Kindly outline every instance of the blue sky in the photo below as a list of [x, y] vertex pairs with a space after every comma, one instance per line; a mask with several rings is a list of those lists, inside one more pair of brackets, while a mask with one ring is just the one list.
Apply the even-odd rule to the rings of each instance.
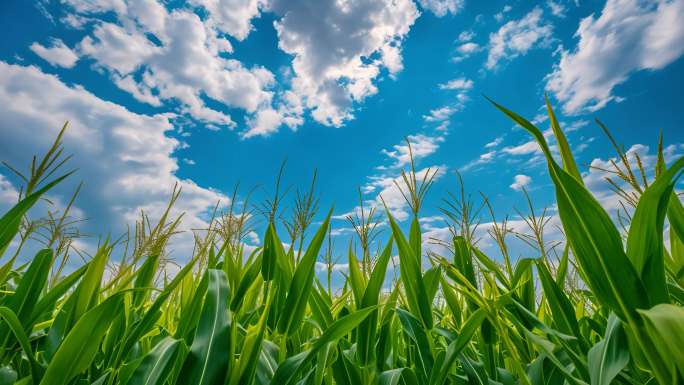
[[[206, 227], [207, 213], [217, 201], [225, 201], [239, 181], [243, 194], [254, 188], [255, 203], [271, 195], [280, 164], [287, 159], [284, 182], [293, 191], [306, 187], [317, 169], [321, 214], [334, 204], [338, 219], [357, 208], [359, 187], [368, 206], [377, 205], [381, 194], [399, 219], [408, 218], [408, 210], [392, 182], [407, 165], [405, 138], [411, 140], [418, 169], [440, 169], [421, 214], [428, 236], [446, 239], [448, 232], [439, 211], [448, 192], [458, 192], [455, 171], [461, 172], [467, 189], [477, 201], [480, 192], [489, 197], [500, 218], [526, 209], [521, 187], [527, 188], [539, 208], [553, 204], [553, 192], [535, 143], [484, 99], [485, 94], [548, 129], [542, 106], [545, 91], [555, 106], [589, 186], [609, 210], [618, 206], [600, 172], [587, 166], [604, 164], [615, 154], [593, 119], [605, 122], [625, 148], [651, 162], [660, 129], [670, 158], [684, 153], [684, 116], [679, 95], [684, 77], [684, 0], [528, 1], [397, 0], [393, 1], [195, 0], [190, 2], [147, 0], [32, 1], [6, 0], [0, 6], [4, 37], [0, 42], [0, 158], [24, 170], [32, 154], [45, 150], [65, 120], [72, 122], [64, 143], [80, 173], [52, 194], [55, 206], [63, 205], [79, 180], [86, 181], [75, 212], [88, 220], [89, 232], [121, 234], [141, 209], [158, 214], [175, 182], [185, 189], [177, 210], [186, 212], [186, 228]], [[19, 181], [4, 169], [0, 171], [0, 209], [15, 201]], [[343, 219], [333, 220], [341, 246], [350, 238], [349, 224]], [[249, 242], [258, 243], [260, 227]], [[175, 256], [185, 259], [182, 248]]]

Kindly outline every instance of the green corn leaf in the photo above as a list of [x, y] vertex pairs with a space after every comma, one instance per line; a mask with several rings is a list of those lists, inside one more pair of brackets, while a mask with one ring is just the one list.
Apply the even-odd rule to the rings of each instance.
[[74, 377], [88, 369], [98, 352], [102, 340], [116, 314], [120, 311], [124, 292], [120, 292], [108, 298], [100, 304], [87, 311], [75, 324], [71, 330], [66, 336], [50, 361], [40, 385], [67, 385]]
[[366, 285], [365, 278], [362, 273], [358, 265], [357, 259], [353, 251], [351, 241], [350, 241], [348, 249], [349, 281], [357, 308], [361, 308], [363, 306], [362, 302], [362, 298], [365, 290]]
[[472, 252], [479, 262], [489, 271], [495, 274], [496, 278], [507, 288], [511, 289], [511, 284], [504, 274], [501, 268], [489, 257], [479, 249], [476, 247], [471, 247]]
[[[155, 254], [147, 257], [138, 271], [137, 270], [134, 286], [136, 288], [148, 288], [152, 286], [155, 274], [157, 271], [159, 259], [159, 255]], [[133, 292], [133, 305], [136, 307], [140, 306], [149, 296], [149, 290], [141, 290]]]
[[397, 244], [398, 251], [400, 262], [400, 275], [406, 291], [407, 302], [412, 313], [424, 324], [427, 329], [432, 329], [433, 323], [432, 312], [424, 282], [422, 277], [420, 256], [416, 255], [414, 250], [404, 236], [401, 230], [387, 209], [387, 216], [389, 220], [393, 236]]
[[[11, 385], [17, 383], [17, 376], [18, 378], [17, 372], [8, 366], [0, 367], [0, 385]], [[27, 376], [28, 380], [32, 380], [30, 376]]]
[[149, 353], [147, 353], [135, 370], [129, 380], [121, 385], [164, 385], [171, 372], [180, 352], [183, 342], [169, 337], [166, 337], [159, 342], [155, 346]]
[[433, 303], [439, 287], [439, 277], [441, 274], [441, 270], [439, 265], [436, 265], [425, 271], [423, 275], [423, 279], [425, 286], [429, 302]]
[[684, 167], [684, 158], [680, 158], [673, 166], [664, 171], [642, 194], [632, 218], [627, 240], [627, 254], [644, 284], [651, 305], [667, 302], [668, 296], [665, 281], [663, 231], [665, 218], [668, 211], [669, 202], [672, 195], [676, 178]]
[[[194, 337], [194, 331], [201, 315], [201, 311], [208, 287], [208, 274], [202, 274], [201, 278], [196, 286], [192, 287], [192, 296], [190, 302], [185, 306], [181, 308], [182, 312], [181, 317], [178, 322], [178, 326], [176, 330], [175, 337], [184, 339], [187, 345], [191, 345]], [[188, 277], [192, 276], [189, 273]]]
[[553, 323], [559, 331], [566, 334], [576, 336], [580, 336], [579, 327], [572, 304], [568, 297], [564, 293], [562, 288], [555, 282], [543, 261], [537, 261], [537, 267], [540, 280], [546, 297], [553, 316]]
[[502, 106], [490, 100], [496, 107], [533, 135], [539, 144], [546, 157], [551, 178], [556, 188], [556, 197], [560, 217], [569, 243], [589, 286], [602, 303], [607, 305], [621, 317], [627, 317], [639, 308], [648, 308], [649, 301], [643, 284], [637, 272], [624, 251], [620, 235], [606, 212], [586, 188], [575, 178], [557, 165], [541, 131], [525, 119]]
[[317, 280], [317, 287], [312, 289], [310, 294], [309, 303], [310, 309], [311, 307], [312, 316], [321, 326], [324, 329], [333, 322], [333, 318], [330, 307], [332, 305], [324, 298], [328, 295]]
[[[22, 218], [34, 204], [38, 201], [41, 196], [74, 172], [71, 172], [54, 180], [26, 197], [19, 202], [0, 218], [0, 255], [1, 257], [18, 231]], [[4, 272], [11, 270], [11, 265], [5, 264], [0, 271]], [[4, 281], [5, 274], [0, 276], [0, 282]]]
[[383, 372], [379, 374], [377, 381], [378, 385], [418, 385], [419, 381], [414, 372], [411, 368], [399, 368], [395, 369], [391, 369]]
[[291, 333], [299, 327], [304, 314], [313, 282], [315, 271], [315, 265], [321, 246], [326, 235], [332, 213], [332, 207], [322, 224], [313, 237], [296, 269], [289, 288], [284, 308], [288, 310], [281, 313], [278, 325], [278, 329], [280, 333]]
[[74, 294], [74, 305], [70, 319], [71, 322], [75, 322], [86, 312], [91, 308], [96, 301], [102, 280], [103, 274], [112, 248], [106, 241], [104, 245], [100, 246], [92, 260], [86, 272], [78, 286]]
[[35, 305], [30, 318], [29, 325], [33, 325], [43, 314], [51, 312], [56, 302], [73, 287], [88, 269], [89, 264], [85, 264], [67, 276], [62, 279], [43, 295]]
[[422, 238], [419, 221], [417, 217], [418, 216], [414, 216], [411, 222], [409, 233], [409, 243], [414, 253], [418, 258], [420, 260], [422, 256]]
[[451, 368], [463, 350], [471, 340], [474, 335], [482, 324], [486, 317], [486, 313], [484, 309], [478, 309], [477, 311], [473, 312], [461, 328], [458, 337], [448, 345], [444, 358], [439, 366], [433, 372], [430, 380], [430, 384], [435, 385], [440, 385], [444, 383]]
[[208, 278], [208, 286], [199, 321], [191, 347], [179, 376], [179, 383], [185, 384], [208, 385], [222, 383], [227, 371], [231, 349], [230, 328], [231, 321], [228, 309], [228, 295], [229, 291], [225, 272], [217, 269], [208, 269], [206, 273]]
[[261, 273], [265, 281], [271, 281], [274, 277], [277, 264], [278, 254], [275, 245], [275, 229], [272, 223], [269, 223], [264, 238], [264, 244], [262, 256]]
[[196, 262], [198, 258], [194, 258], [185, 265], [176, 275], [173, 280], [167, 284], [162, 292], [158, 295], [142, 317], [139, 322], [130, 328], [120, 347], [113, 365], [115, 367], [119, 367], [122, 363], [124, 355], [128, 353], [142, 336], [149, 331], [160, 316], [160, 310], [162, 306], [184, 279], [188, 276]]
[[266, 322], [272, 298], [269, 298], [257, 324], [254, 325], [247, 329], [246, 335], [240, 347], [241, 353], [236, 367], [233, 368], [230, 378], [229, 385], [248, 385], [252, 383], [255, 373], [259, 356], [260, 356], [262, 344], [266, 330], [267, 324]]
[[31, 376], [34, 383], [39, 383], [44, 372], [44, 368], [36, 361], [28, 338], [19, 320], [14, 312], [10, 308], [4, 307], [0, 307], [0, 315], [14, 335], [28, 359]]
[[[388, 263], [391, 257], [392, 247], [392, 240], [391, 237], [377, 260], [370, 279], [363, 295], [362, 303], [362, 307], [377, 306], [381, 288], [385, 279], [385, 275]], [[378, 317], [377, 309], [366, 319], [359, 326], [357, 333], [357, 350], [360, 361], [364, 364], [368, 364], [374, 360], [376, 332]]]
[[415, 345], [418, 356], [418, 377], [424, 380], [420, 382], [426, 382], [432, 371], [434, 360], [431, 350], [431, 346], [429, 342], [426, 334], [419, 320], [415, 318], [412, 314], [402, 309], [396, 309], [396, 312], [404, 330]]
[[545, 102], [552, 130], [556, 139], [561, 157], [563, 168], [566, 171], [578, 181], [583, 184], [583, 181], [567, 140], [559, 125], [552, 107], [548, 99], [547, 95], [545, 95]]
[[348, 334], [376, 309], [375, 307], [371, 307], [362, 309], [342, 317], [335, 321], [324, 331], [320, 337], [313, 342], [310, 349], [289, 357], [279, 365], [271, 381], [271, 385], [290, 385], [294, 382], [304, 366], [314, 358], [319, 350], [329, 343], [333, 343]]
[[83, 277], [74, 291], [69, 297], [50, 328], [46, 341], [45, 352], [48, 357], [52, 357], [65, 336], [70, 332], [75, 324], [81, 317], [84, 314], [96, 304], [100, 289], [104, 272], [112, 247], [106, 240], [97, 250], [94, 256], [88, 264], [88, 267]]
[[672, 384], [684, 380], [684, 307], [668, 304], [661, 304], [647, 310], [638, 310], [646, 324], [646, 332], [649, 337], [660, 354], [660, 358], [671, 371]]
[[620, 320], [612, 313], [608, 321], [605, 334], [604, 339], [595, 344], [589, 351], [587, 356], [591, 385], [610, 385], [615, 377], [625, 368], [629, 361], [629, 350], [627, 344], [627, 338], [621, 324]]
[[[49, 274], [52, 263], [52, 249], [44, 249], [37, 253], [26, 272], [23, 276], [13, 295], [7, 301], [6, 305], [16, 316], [25, 332], [30, 332], [32, 328], [31, 315], [48, 279]], [[6, 346], [9, 335], [9, 331], [6, 325], [0, 325], [0, 340], [2, 343], [2, 348]]]
[[261, 253], [249, 266], [240, 280], [240, 282], [231, 303], [231, 311], [235, 312], [239, 309], [243, 302], [245, 298], [246, 293], [255, 282], [257, 282], [257, 277], [261, 269], [262, 255], [261, 257]]
[[441, 282], [442, 292], [444, 296], [446, 303], [454, 318], [457, 322], [460, 321], [462, 312], [461, 309], [462, 308], [461, 303], [455, 291], [447, 281], [441, 276]]

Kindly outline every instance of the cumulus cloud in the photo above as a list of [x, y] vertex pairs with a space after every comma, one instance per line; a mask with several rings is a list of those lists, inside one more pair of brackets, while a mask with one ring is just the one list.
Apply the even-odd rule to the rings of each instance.
[[313, 2], [304, 0], [290, 1], [281, 0], [272, 2], [270, 9], [282, 18], [275, 23], [279, 41], [279, 48], [294, 57], [292, 64], [294, 75], [292, 82], [292, 91], [310, 111], [315, 120], [325, 125], [340, 126], [346, 121], [353, 118], [353, 105], [376, 93], [377, 89], [376, 81], [385, 68], [392, 77], [404, 68], [401, 61], [401, 42], [420, 13], [411, 0], [399, 0], [391, 2], [365, 0], [352, 2], [320, 1]]
[[[174, 184], [178, 184], [184, 191], [176, 206], [176, 213], [185, 212], [184, 225], [188, 228], [206, 228], [206, 214], [219, 200], [228, 200], [222, 193], [196, 185], [192, 180], [178, 178], [175, 174], [179, 164], [172, 154], [181, 143], [165, 134], [173, 128], [168, 114], [149, 116], [134, 113], [121, 106], [101, 99], [78, 86], [70, 87], [55, 76], [43, 73], [38, 68], [12, 65], [0, 61], [0, 114], [3, 118], [0, 127], [3, 137], [0, 149], [4, 160], [21, 169], [30, 162], [30, 155], [45, 152], [66, 119], [70, 123], [63, 139], [66, 153], [74, 155], [73, 161], [79, 168], [77, 174], [54, 190], [55, 195], [68, 196], [79, 179], [86, 181], [77, 201], [78, 208], [90, 219], [89, 228], [96, 234], [121, 234], [143, 209], [154, 218], [164, 208]], [[2, 178], [0, 188], [2, 196], [13, 195]]]
[[[210, 99], [226, 106], [241, 109], [248, 113], [248, 117], [257, 115], [263, 110], [272, 109], [274, 74], [260, 66], [246, 67], [240, 62], [227, 56], [232, 52], [232, 45], [222, 34], [223, 28], [236, 27], [230, 34], [239, 39], [249, 34], [251, 17], [258, 15], [257, 3], [244, 3], [239, 7], [221, 7], [228, 4], [200, 1], [195, 3], [209, 11], [209, 18], [203, 21], [196, 13], [186, 9], [168, 10], [156, 0], [148, 0], [127, 3], [111, 2], [89, 2], [85, 4], [74, 0], [71, 4], [75, 12], [102, 19], [109, 12], [113, 12], [116, 20], [98, 21], [91, 34], [85, 37], [78, 46], [81, 53], [95, 61], [96, 67], [106, 70], [116, 85], [141, 101], [157, 106], [168, 101], [180, 101], [180, 112], [214, 126], [235, 127], [235, 122], [227, 113], [208, 106], [205, 99]], [[234, 26], [232, 16], [240, 18], [240, 26]]]
[[473, 81], [466, 78], [460, 77], [438, 85], [439, 89], [454, 92], [454, 100], [448, 104], [429, 111], [430, 112], [422, 117], [425, 122], [437, 124], [436, 129], [442, 132], [446, 132], [449, 126], [451, 116], [457, 112], [462, 110], [469, 98], [468, 93], [473, 86]]
[[512, 6], [508, 5], [505, 5], [503, 9], [499, 12], [494, 15], [494, 19], [498, 22], [500, 22], [504, 19], [505, 15], [506, 14], [512, 10]]
[[470, 90], [473, 86], [473, 81], [466, 78], [462, 77], [458, 78], [448, 81], [447, 83], [439, 84], [439, 88], [445, 90]]
[[[409, 135], [407, 138], [411, 146], [411, 153], [415, 162], [434, 153], [439, 147], [440, 143], [446, 139], [442, 136], [432, 136], [421, 134]], [[393, 159], [396, 160], [395, 167], [402, 167], [406, 165], [410, 162], [409, 144], [403, 143], [392, 146], [392, 150], [383, 150], [384, 154]]]
[[530, 50], [537, 47], [544, 47], [548, 46], [552, 38], [553, 29], [551, 25], [545, 22], [542, 17], [544, 13], [540, 7], [536, 7], [521, 19], [517, 20], [512, 20], [503, 25], [498, 31], [490, 34], [489, 39], [489, 48], [488, 57], [485, 65], [487, 69], [493, 69], [497, 67], [502, 60], [511, 60], [521, 55], [525, 54]]
[[656, 70], [665, 67], [684, 53], [684, 1], [680, 0], [666, 1], [608, 0], [599, 17], [592, 15], [581, 20], [576, 35], [580, 39], [574, 51], [562, 50], [560, 59], [547, 79], [546, 89], [554, 94], [562, 102], [565, 113], [578, 113], [585, 110], [594, 111], [603, 107], [612, 100], [620, 100], [612, 91], [616, 86], [626, 81], [633, 72], [641, 70]]
[[512, 155], [520, 155], [537, 154], [541, 154], [541, 149], [539, 145], [535, 140], [532, 140], [516, 146], [508, 146], [502, 149], [503, 152]]
[[253, 119], [248, 121], [249, 129], [242, 134], [243, 139], [259, 135], [262, 136], [267, 136], [277, 131], [282, 121], [282, 117], [279, 112], [271, 108], [260, 110]]
[[19, 194], [18, 190], [9, 182], [4, 175], [0, 174], [0, 209], [3, 212], [11, 207], [18, 201]]
[[[183, 7], [171, 7], [158, 0], [116, 1], [95, 1], [65, 0], [69, 16], [62, 19], [74, 28], [92, 25], [92, 29], [76, 48], [82, 56], [93, 60], [96, 68], [109, 74], [114, 84], [140, 101], [154, 106], [171, 108], [213, 128], [239, 126], [229, 112], [231, 108], [244, 110], [244, 128], [240, 133], [243, 138], [272, 135], [283, 125], [295, 130], [309, 114], [316, 121], [325, 125], [340, 126], [354, 117], [354, 108], [367, 97], [378, 92], [378, 82], [386, 75], [393, 79], [403, 69], [401, 43], [420, 14], [413, 0], [383, 1], [366, 0], [351, 2], [327, 1], [241, 0], [193, 0]], [[239, 42], [247, 38], [254, 28], [253, 23], [264, 12], [274, 12], [279, 49], [292, 56], [292, 74], [276, 85], [274, 73], [259, 65], [246, 65], [233, 57], [231, 37]], [[423, 6], [438, 15], [457, 12], [462, 5], [460, 0], [425, 0]]]
[[519, 174], [514, 176], [514, 181], [510, 186], [513, 190], [520, 191], [528, 186], [532, 180], [530, 176], [522, 174]]
[[464, 4], [464, 0], [418, 0], [422, 8], [429, 11], [433, 13], [438, 17], [442, 17], [448, 14], [456, 14], [463, 8]]
[[260, 14], [260, 9], [265, 6], [266, 1], [258, 0], [192, 0], [191, 3], [204, 8], [208, 13], [207, 23], [212, 25], [217, 29], [230, 35], [239, 40], [244, 40], [249, 34], [253, 28], [251, 21]]
[[564, 18], [567, 10], [566, 6], [561, 2], [560, 1], [548, 0], [546, 4], [549, 9], [553, 15], [560, 18]]
[[460, 33], [457, 40], [456, 54], [450, 59], [454, 62], [459, 62], [469, 57], [473, 54], [483, 49], [479, 44], [472, 41], [476, 34], [471, 30], [467, 30]]
[[30, 45], [30, 49], [37, 55], [51, 64], [51, 65], [66, 68], [71, 68], [75, 65], [79, 58], [79, 56], [60, 39], [51, 39], [48, 47], [44, 46], [37, 42], [35, 42]]

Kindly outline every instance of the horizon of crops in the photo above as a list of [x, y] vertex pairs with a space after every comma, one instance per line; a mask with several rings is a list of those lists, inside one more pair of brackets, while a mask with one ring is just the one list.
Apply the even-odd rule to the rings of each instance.
[[[282, 226], [277, 215], [282, 196], [278, 192], [259, 209], [269, 221], [260, 247], [247, 254], [243, 242], [252, 213], [245, 204], [214, 216], [206, 232], [195, 234], [193, 258], [173, 276], [165, 275], [166, 249], [183, 218], [169, 215], [180, 192], [174, 189], [168, 208], [155, 225], [143, 213], [120, 256], [119, 240], [103, 239], [95, 254], [73, 272], [65, 267], [73, 256], [70, 210], [77, 193], [60, 216], [51, 215], [40, 226], [26, 218], [27, 211], [51, 189], [71, 175], [58, 172], [69, 158], [62, 153], [61, 133], [43, 158], [35, 159], [28, 176], [15, 171], [25, 182], [18, 203], [0, 218], [0, 271], [0, 384], [196, 385], [298, 385], [591, 384], [684, 384], [684, 209], [674, 187], [684, 168], [684, 157], [666, 165], [660, 144], [653, 180], [637, 158], [636, 170], [619, 147], [614, 176], [631, 187], [628, 191], [611, 182], [625, 206], [616, 224], [584, 185], [566, 139], [547, 100], [549, 119], [562, 162], [557, 162], [542, 132], [527, 120], [493, 102], [494, 106], [529, 132], [539, 144], [546, 159], [564, 235], [559, 259], [544, 238], [545, 215], [525, 217], [532, 234], [514, 234], [503, 220], [488, 230], [502, 257], [492, 258], [477, 247], [471, 205], [463, 198], [450, 209], [453, 237], [440, 254], [423, 250], [419, 211], [433, 179], [429, 171], [420, 179], [412, 167], [402, 174], [401, 190], [412, 212], [408, 232], [403, 231], [389, 212], [370, 208], [350, 218], [361, 253], [350, 245], [346, 261], [350, 267], [338, 291], [330, 286], [331, 265], [329, 225], [332, 209], [319, 227], [311, 224], [319, 204], [312, 191], [295, 196], [293, 219]], [[533, 258], [511, 259], [508, 245], [513, 234], [532, 246], [536, 254]], [[388, 220], [391, 236], [376, 253], [371, 247], [380, 218]], [[393, 256], [398, 254], [398, 276], [389, 288], [384, 287]], [[45, 247], [33, 256], [25, 255], [27, 241], [38, 238]], [[320, 259], [328, 264], [327, 281], [319, 280], [314, 271]], [[665, 220], [669, 222], [669, 246], [664, 245]], [[117, 268], [109, 275], [106, 268], [114, 262]]]

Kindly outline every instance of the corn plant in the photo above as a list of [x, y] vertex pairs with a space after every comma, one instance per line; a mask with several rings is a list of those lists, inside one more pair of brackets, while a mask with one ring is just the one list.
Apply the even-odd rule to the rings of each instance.
[[[165, 274], [169, 259], [166, 246], [178, 231], [182, 218], [171, 216], [171, 207], [182, 192], [174, 188], [167, 209], [155, 224], [145, 213], [123, 240], [102, 239], [94, 255], [86, 256], [69, 242], [81, 234], [70, 230], [76, 222], [66, 213], [49, 213], [46, 227], [28, 219], [28, 210], [72, 173], [59, 174], [65, 162], [60, 135], [44, 157], [34, 161], [25, 182], [19, 202], [0, 218], [0, 353], [0, 384], [83, 385], [299, 385], [592, 384], [684, 384], [684, 209], [674, 187], [684, 168], [684, 157], [666, 165], [661, 144], [653, 180], [639, 159], [636, 173], [620, 147], [614, 175], [632, 187], [629, 191], [613, 180], [617, 195], [627, 202], [617, 225], [585, 186], [567, 141], [547, 100], [549, 119], [560, 156], [553, 153], [542, 131], [521, 116], [492, 101], [493, 105], [530, 133], [542, 149], [554, 189], [564, 240], [553, 244], [543, 238], [549, 218], [546, 209], [539, 215], [528, 195], [529, 215], [521, 214], [531, 233], [513, 232], [505, 219], [499, 221], [485, 196], [481, 207], [473, 204], [462, 188], [443, 209], [453, 236], [440, 250], [427, 252], [418, 215], [436, 171], [417, 176], [413, 162], [397, 184], [412, 211], [408, 233], [386, 208], [389, 234], [376, 236], [382, 208], [370, 207], [349, 220], [360, 240], [361, 256], [351, 242], [346, 257], [349, 268], [338, 288], [332, 289], [330, 273], [336, 260], [330, 238], [331, 208], [316, 230], [312, 221], [318, 209], [314, 177], [308, 192], [297, 192], [291, 221], [282, 222], [279, 206], [284, 197], [278, 176], [274, 197], [261, 208], [266, 222], [262, 245], [247, 254], [243, 240], [252, 227], [255, 212], [245, 200], [236, 205], [237, 188], [227, 212], [215, 214], [208, 228], [195, 235], [194, 253], [175, 275]], [[476, 228], [482, 210], [493, 218], [488, 232], [502, 256], [487, 255], [479, 246]], [[508, 242], [513, 236], [529, 245], [530, 254], [514, 259]], [[315, 267], [320, 258], [328, 265], [327, 281], [319, 282]], [[27, 240], [41, 238], [43, 248], [29, 257]], [[66, 269], [68, 258], [86, 258], [73, 272]], [[669, 248], [664, 245], [665, 220], [669, 223]], [[277, 231], [284, 227], [289, 245], [285, 245]], [[398, 280], [387, 279], [398, 269]]]

